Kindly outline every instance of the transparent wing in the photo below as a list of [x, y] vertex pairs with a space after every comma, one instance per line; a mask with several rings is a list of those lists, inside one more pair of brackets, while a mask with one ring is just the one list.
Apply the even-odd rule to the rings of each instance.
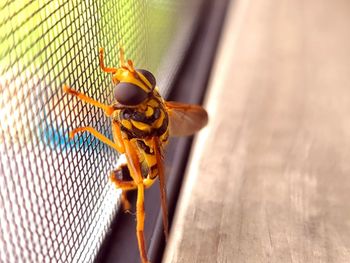
[[165, 103], [169, 116], [169, 127], [171, 136], [187, 136], [193, 134], [202, 128], [207, 124], [208, 120], [208, 115], [205, 109], [198, 105], [179, 103], [180, 102], [167, 101]]

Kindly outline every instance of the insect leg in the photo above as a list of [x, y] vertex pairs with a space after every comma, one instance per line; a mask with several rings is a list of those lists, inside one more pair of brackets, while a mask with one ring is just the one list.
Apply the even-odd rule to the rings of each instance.
[[135, 190], [137, 187], [135, 183], [130, 177], [130, 173], [128, 169], [127, 165], [124, 164], [119, 167], [115, 170], [111, 172], [109, 178], [110, 180], [116, 187], [117, 188], [122, 190], [121, 199], [122, 204], [123, 206], [123, 210], [128, 213], [131, 209], [131, 205], [127, 198], [127, 192], [131, 190]]
[[63, 91], [69, 94], [73, 95], [77, 97], [83, 101], [99, 108], [103, 109], [106, 115], [109, 116], [113, 113], [114, 109], [110, 106], [99, 102], [89, 97], [84, 94], [77, 91], [65, 85], [63, 87]]
[[124, 151], [124, 147], [122, 147], [116, 143], [112, 141], [96, 130], [94, 128], [90, 127], [78, 127], [70, 132], [69, 135], [70, 139], [72, 139], [75, 135], [76, 133], [81, 132], [88, 132], [104, 143], [111, 147], [120, 153], [123, 153]]
[[115, 175], [113, 171], [109, 177], [111, 181], [117, 188], [127, 191], [131, 190], [135, 190], [137, 187], [137, 186], [134, 181], [125, 181], [118, 179]]
[[117, 144], [120, 149], [119, 153], [125, 153], [125, 149], [119, 124], [118, 123], [113, 121], [112, 124], [112, 129], [113, 139], [116, 144]]
[[145, 218], [144, 203], [144, 185], [142, 184], [138, 184], [137, 189], [138, 190], [137, 197], [136, 209], [137, 217], [137, 225], [136, 230], [137, 228], [137, 233], [138, 245], [140, 250], [142, 262], [146, 263], [150, 262], [147, 259], [147, 255], [145, 246], [144, 233], [144, 222]]
[[153, 143], [155, 151], [156, 160], [157, 160], [158, 175], [160, 186], [161, 199], [162, 213], [164, 231], [166, 242], [168, 239], [169, 234], [168, 217], [167, 200], [166, 187], [165, 180], [163, 162], [162, 157], [161, 146], [160, 148], [159, 138], [155, 137], [153, 137]]
[[99, 64], [102, 70], [107, 73], [111, 73], [113, 74], [117, 72], [117, 68], [111, 67], [106, 67], [104, 64], [104, 50], [105, 49], [101, 48], [99, 50]]
[[123, 206], [123, 210], [127, 212], [131, 210], [131, 205], [127, 198], [127, 192], [131, 190], [135, 190], [137, 188], [136, 184], [132, 181], [123, 181], [116, 178], [115, 178], [114, 174], [111, 174], [110, 177], [109, 177], [111, 181], [117, 188], [122, 190], [121, 199], [122, 204]]
[[136, 228], [138, 244], [140, 253], [141, 259], [143, 263], [148, 263], [147, 256], [145, 245], [144, 234], [144, 222], [145, 218], [144, 203], [144, 189], [145, 187], [143, 183], [143, 179], [141, 174], [141, 170], [138, 155], [135, 148], [129, 140], [125, 139], [124, 138], [125, 152], [128, 163], [130, 174], [134, 181], [137, 186], [137, 193], [136, 212], [137, 224]]

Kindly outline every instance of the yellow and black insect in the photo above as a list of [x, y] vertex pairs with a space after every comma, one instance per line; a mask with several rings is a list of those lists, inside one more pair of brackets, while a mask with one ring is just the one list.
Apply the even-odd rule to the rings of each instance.
[[101, 69], [105, 72], [112, 74], [112, 82], [114, 86], [114, 102], [110, 105], [103, 104], [67, 86], [63, 86], [64, 92], [74, 95], [83, 101], [104, 110], [105, 114], [112, 118], [113, 142], [92, 127], [79, 127], [70, 132], [70, 139], [78, 132], [88, 132], [126, 157], [127, 164], [112, 171], [109, 177], [116, 187], [122, 189], [122, 201], [124, 209], [128, 210], [130, 206], [125, 193], [130, 190], [137, 190], [136, 217], [137, 221], [136, 230], [137, 237], [141, 260], [144, 263], [148, 262], [144, 237], [144, 221], [145, 217], [144, 206], [144, 189], [150, 187], [158, 176], [160, 184], [164, 231], [167, 240], [168, 234], [168, 227], [166, 195], [163, 161], [163, 150], [168, 141], [169, 136], [182, 136], [191, 135], [206, 125], [208, 120], [207, 112], [200, 106], [175, 102], [165, 101], [160, 95], [156, 86], [156, 80], [152, 73], [143, 69], [135, 69], [131, 60], [125, 61], [123, 49], [120, 48], [120, 68], [108, 67], [104, 66], [104, 50], [100, 47], [99, 54], [99, 61]]

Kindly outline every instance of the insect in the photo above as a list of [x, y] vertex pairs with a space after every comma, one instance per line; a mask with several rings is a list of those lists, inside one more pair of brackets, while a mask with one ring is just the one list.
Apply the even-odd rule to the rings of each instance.
[[104, 48], [99, 48], [99, 64], [102, 71], [111, 74], [114, 87], [114, 102], [110, 105], [104, 104], [89, 97], [65, 85], [63, 87], [63, 91], [74, 96], [87, 103], [102, 109], [112, 120], [112, 127], [113, 141], [103, 135], [92, 127], [79, 127], [71, 131], [69, 135], [71, 139], [79, 132], [88, 132], [126, 157], [127, 163], [112, 171], [109, 176], [110, 181], [118, 188], [122, 190], [121, 199], [125, 210], [131, 209], [125, 193], [131, 190], [137, 190], [136, 213], [136, 233], [141, 261], [144, 263], [148, 262], [144, 237], [144, 222], [145, 218], [144, 203], [144, 191], [154, 183], [157, 177], [160, 183], [163, 224], [166, 241], [168, 237], [168, 227], [165, 180], [163, 162], [164, 147], [167, 143], [170, 136], [182, 136], [191, 135], [206, 125], [208, 120], [207, 112], [200, 106], [167, 101], [162, 98], [156, 86], [156, 79], [152, 73], [144, 69], [135, 69], [132, 60], [125, 61], [123, 48], [119, 50], [120, 67], [106, 67], [104, 63]]

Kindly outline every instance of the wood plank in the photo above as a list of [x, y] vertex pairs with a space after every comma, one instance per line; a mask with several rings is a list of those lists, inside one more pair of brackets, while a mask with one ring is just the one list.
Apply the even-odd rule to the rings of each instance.
[[197, 138], [174, 221], [170, 239], [164, 258], [165, 262], [350, 262], [350, 39], [350, 2], [346, 0], [269, 0], [258, 0], [250, 1], [236, 0], [231, 6], [215, 67], [206, 104], [210, 115], [210, 124]]

